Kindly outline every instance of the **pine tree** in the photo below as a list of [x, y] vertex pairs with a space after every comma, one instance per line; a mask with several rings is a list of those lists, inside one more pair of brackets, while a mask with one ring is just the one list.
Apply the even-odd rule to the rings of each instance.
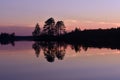
[[65, 33], [66, 31], [65, 30], [65, 26], [63, 21], [58, 21], [56, 24], [55, 29], [56, 27], [56, 35], [60, 35]]
[[32, 34], [34, 36], [40, 36], [41, 30], [39, 24], [37, 22], [35, 29]]
[[43, 28], [43, 32], [48, 35], [54, 35], [55, 33], [55, 22], [54, 18], [49, 18], [46, 22], [45, 20], [45, 24]]

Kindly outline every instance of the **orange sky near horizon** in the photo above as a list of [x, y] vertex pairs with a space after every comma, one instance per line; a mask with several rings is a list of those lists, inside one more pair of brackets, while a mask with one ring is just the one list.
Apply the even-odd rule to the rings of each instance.
[[36, 23], [39, 23], [42, 28], [44, 24], [44, 23], [48, 18], [52, 17], [57, 21], [61, 20], [65, 23], [67, 30], [72, 30], [77, 27], [83, 30], [84, 29], [91, 29], [106, 28], [119, 27], [120, 25], [120, 5], [120, 0], [82, 0], [51, 0], [53, 1], [47, 0], [9, 0], [0, 0], [0, 27], [35, 27]]
[[[67, 20], [63, 20], [67, 30], [74, 30], [76, 27], [82, 29], [80, 30], [89, 29], [96, 29], [100, 28], [104, 29], [109, 28], [113, 28], [114, 27], [115, 28], [120, 26], [120, 23], [114, 23], [110, 22], [112, 23], [108, 22], [104, 22], [92, 21], [83, 21], [68, 19], [69, 20], [65, 19]], [[0, 27], [12, 27], [10, 28], [15, 27], [35, 27], [36, 23], [40, 23], [39, 24], [41, 28], [44, 26], [44, 21], [32, 21], [30, 22], [28, 21], [24, 23], [14, 22], [16, 23], [8, 23], [6, 26], [5, 23], [1, 24], [0, 23]]]

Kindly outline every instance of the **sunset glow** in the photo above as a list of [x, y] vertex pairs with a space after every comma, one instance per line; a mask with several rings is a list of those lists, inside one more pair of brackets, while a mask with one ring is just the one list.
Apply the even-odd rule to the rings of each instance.
[[89, 0], [33, 0], [0, 0], [0, 27], [7, 26], [7, 27], [14, 26], [18, 27], [17, 26], [21, 27], [25, 26], [30, 27], [34, 27], [37, 22], [42, 26], [44, 25], [44, 21], [51, 17], [55, 18], [56, 21], [61, 20], [63, 20], [68, 30], [71, 30], [75, 28], [76, 27], [78, 27], [82, 29], [90, 29], [103, 28], [107, 28], [116, 27], [120, 26], [120, 4], [119, 6], [120, 0], [91, 0], [93, 1]]

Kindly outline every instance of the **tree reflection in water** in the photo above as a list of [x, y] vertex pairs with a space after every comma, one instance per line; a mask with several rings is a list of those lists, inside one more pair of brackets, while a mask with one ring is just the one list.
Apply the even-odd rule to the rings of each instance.
[[[117, 46], [115, 42], [115, 44], [106, 44], [108, 45], [104, 44], [98, 43], [95, 44], [87, 42], [85, 43], [81, 43], [73, 42], [75, 43], [69, 42], [64, 42], [50, 41], [35, 41], [35, 42], [32, 46], [32, 47], [35, 51], [36, 57], [39, 57], [41, 51], [42, 51], [44, 55], [46, 60], [49, 62], [54, 62], [56, 57], [58, 60], [63, 60], [66, 53], [66, 48], [67, 50], [68, 46], [77, 53], [81, 51], [82, 50], [87, 51], [89, 47], [90, 48], [100, 48], [98, 49], [104, 48], [113, 49], [111, 50], [115, 49], [120, 50], [120, 48], [119, 43]], [[5, 38], [4, 40], [0, 40], [0, 45], [5, 45], [12, 44], [12, 46], [15, 46], [15, 41], [11, 41], [10, 39], [10, 41]]]
[[40, 57], [39, 56], [41, 49], [40, 42], [35, 42], [32, 46], [32, 47], [35, 51], [36, 57]]
[[66, 53], [66, 51], [67, 45], [65, 43], [53, 42], [40, 42], [36, 41], [32, 46], [32, 47], [35, 51], [36, 56], [39, 57], [39, 56], [41, 49], [42, 49], [45, 57], [48, 62], [54, 62], [56, 57], [58, 60], [63, 60]]
[[[56, 57], [58, 60], [63, 60], [66, 53], [67, 46], [69, 45], [71, 48], [73, 50], [77, 53], [81, 51], [82, 48], [84, 51], [88, 51], [87, 50], [89, 46], [81, 44], [73, 43], [60, 42], [54, 41], [35, 41], [35, 42], [32, 46], [33, 50], [34, 49], [37, 59], [39, 56], [41, 51], [43, 51], [43, 53], [45, 57], [45, 59], [49, 62], [54, 62]], [[15, 46], [14, 41], [12, 42], [4, 41], [0, 41], [1, 46], [2, 45], [5, 45], [12, 44], [12, 46]]]
[[[56, 57], [58, 60], [63, 60], [66, 53], [66, 50], [68, 46], [68, 44], [71, 48], [73, 50], [77, 53], [81, 51], [82, 48], [84, 51], [88, 51], [87, 50], [89, 46], [89, 45], [80, 44], [74, 43], [59, 42], [55, 41], [35, 41], [35, 42], [32, 46], [33, 50], [34, 49], [37, 59], [39, 56], [41, 51], [43, 51], [43, 53], [45, 57], [45, 59], [49, 62], [54, 62]], [[15, 46], [14, 41], [12, 42], [13, 41], [9, 42], [11, 41], [0, 41], [1, 46], [2, 45], [5, 45], [12, 44], [12, 46]]]

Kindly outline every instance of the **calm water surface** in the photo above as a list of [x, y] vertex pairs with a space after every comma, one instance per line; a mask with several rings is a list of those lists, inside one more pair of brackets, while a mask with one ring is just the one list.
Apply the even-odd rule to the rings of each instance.
[[[34, 42], [15, 42], [15, 46], [14, 47], [11, 45], [0, 45], [0, 80], [89, 80], [107, 80], [105, 79], [112, 80], [120, 80], [120, 51], [118, 50], [114, 50], [103, 48], [104, 49], [92, 48], [88, 48], [87, 51], [83, 48], [80, 48], [77, 52], [69, 45], [66, 46], [65, 51], [62, 46], [61, 49], [61, 55], [53, 54], [49, 53], [52, 55], [52, 59], [47, 53], [51, 52], [49, 50], [49, 49], [43, 47], [42, 49], [37, 49], [34, 44]], [[56, 48], [51, 50], [54, 54]], [[34, 46], [34, 50], [33, 48]]]

